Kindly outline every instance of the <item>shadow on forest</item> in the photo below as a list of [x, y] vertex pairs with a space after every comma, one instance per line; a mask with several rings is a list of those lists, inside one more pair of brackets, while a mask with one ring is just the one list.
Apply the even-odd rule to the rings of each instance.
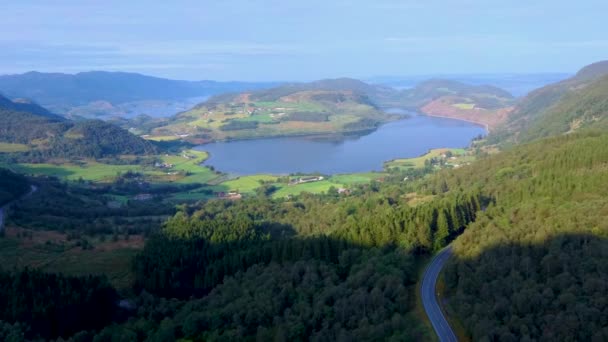
[[[348, 256], [344, 257], [345, 252], [355, 250], [363, 252], [373, 249], [391, 251], [395, 250], [397, 246], [372, 247], [326, 236], [296, 237], [296, 230], [289, 225], [274, 222], [267, 223], [264, 231], [274, 238], [254, 236], [239, 240], [215, 243], [201, 238], [182, 239], [169, 237], [163, 234], [152, 236], [147, 242], [144, 251], [134, 259], [134, 269], [136, 277], [135, 290], [143, 289], [161, 296], [180, 298], [199, 297], [205, 295], [216, 286], [222, 283], [224, 278], [242, 272], [255, 265], [279, 264], [304, 260], [313, 260], [341, 266], [339, 274], [342, 278], [348, 271]], [[411, 273], [413, 282], [417, 281], [412, 270], [406, 270], [404, 264], [404, 272]]]
[[541, 243], [499, 245], [485, 251], [473, 258], [452, 258], [445, 271], [445, 279], [448, 289], [449, 307], [461, 320], [473, 341], [528, 341], [532, 340], [561, 341], [569, 340], [592, 341], [608, 340], [608, 258], [608, 239], [588, 234], [563, 234], [548, 239]]

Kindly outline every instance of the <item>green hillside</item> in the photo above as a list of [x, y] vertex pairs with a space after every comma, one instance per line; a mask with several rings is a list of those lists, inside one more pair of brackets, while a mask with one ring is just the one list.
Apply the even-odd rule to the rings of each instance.
[[505, 90], [489, 85], [471, 85], [456, 81], [441, 79], [432, 79], [418, 84], [414, 88], [403, 90], [397, 97], [401, 105], [414, 109], [420, 108], [433, 101], [445, 96], [455, 97], [461, 99], [461, 103], [470, 103], [486, 109], [495, 109], [507, 106], [513, 100], [513, 96]]
[[228, 94], [214, 97], [186, 112], [180, 114], [165, 124], [151, 130], [150, 138], [165, 137], [173, 137], [194, 141], [201, 141], [312, 134], [329, 134], [361, 131], [373, 129], [382, 123], [392, 120], [394, 116], [386, 114], [379, 110], [370, 95], [375, 87], [356, 80], [339, 79], [300, 84], [290, 84], [270, 89], [238, 94]]
[[564, 81], [541, 88], [531, 93], [519, 102], [506, 123], [495, 130], [489, 138], [490, 143], [511, 144], [521, 142], [527, 142], [544, 137], [571, 132], [587, 127], [606, 128], [607, 108], [606, 92], [608, 88], [608, 61], [592, 64], [582, 69], [573, 77]]
[[605, 168], [608, 163], [608, 134], [576, 133], [520, 146], [478, 162], [468, 168], [442, 173], [435, 178], [435, 189], [449, 189], [450, 192], [473, 188], [482, 189], [483, 194], [492, 200], [488, 206], [454, 243], [455, 257], [444, 273], [450, 310], [458, 316], [471, 340], [602, 340], [608, 336], [601, 328], [608, 317], [605, 309], [608, 256], [606, 252], [608, 245], [608, 173]]
[[157, 149], [152, 144], [116, 126], [100, 121], [85, 121], [77, 122], [69, 121], [42, 110], [27, 111], [31, 106], [25, 106], [0, 97], [0, 117], [3, 123], [0, 127], [0, 141], [3, 145], [2, 152], [18, 152], [30, 159], [37, 160], [53, 157], [78, 158], [98, 158], [123, 154], [133, 154], [137, 155], [154, 153]]

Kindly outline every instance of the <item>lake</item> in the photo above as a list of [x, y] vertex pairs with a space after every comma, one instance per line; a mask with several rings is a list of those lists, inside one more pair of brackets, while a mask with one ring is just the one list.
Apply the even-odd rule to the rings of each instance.
[[306, 173], [319, 172], [325, 174], [353, 173], [382, 170], [383, 162], [394, 159], [415, 157], [426, 153], [429, 149], [446, 147], [459, 148], [468, 146], [473, 138], [486, 133], [484, 127], [461, 121], [413, 114], [410, 118], [386, 124], [367, 135], [337, 139], [322, 139], [318, 137], [287, 137], [221, 142], [212, 143], [199, 146], [195, 149], [210, 152], [210, 157], [205, 163], [222, 172], [238, 175], [264, 174], [287, 174], [299, 172]]

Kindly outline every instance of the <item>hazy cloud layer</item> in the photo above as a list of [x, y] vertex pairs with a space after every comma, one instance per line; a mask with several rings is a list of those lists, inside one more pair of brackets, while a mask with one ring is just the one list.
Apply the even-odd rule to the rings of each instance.
[[277, 1], [273, 0], [175, 1], [157, 4], [146, 1], [64, 1], [19, 1], [0, 5], [0, 52], [0, 73], [16, 73], [31, 70], [69, 72], [92, 70], [124, 70], [185, 79], [224, 79], [263, 80], [312, 79], [325, 77], [457, 73], [556, 71], [573, 71], [585, 64], [608, 57], [608, 26], [604, 23], [608, 5], [607, 1], [489, 1], [485, 0], [433, 1]]

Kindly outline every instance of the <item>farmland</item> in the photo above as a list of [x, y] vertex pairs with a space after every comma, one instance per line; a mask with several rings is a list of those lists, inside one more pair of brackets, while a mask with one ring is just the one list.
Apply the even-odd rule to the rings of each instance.
[[233, 139], [247, 139], [264, 137], [340, 133], [372, 129], [384, 122], [397, 119], [391, 115], [383, 113], [367, 102], [360, 96], [351, 91], [321, 90], [304, 90], [291, 92], [277, 87], [276, 92], [281, 95], [271, 96], [267, 94], [247, 93], [210, 99], [188, 111], [180, 114], [148, 132], [145, 139], [156, 140], [180, 139], [192, 142], [199, 141], [213, 141]]
[[385, 169], [391, 169], [396, 168], [402, 170], [420, 168], [424, 168], [427, 162], [436, 161], [443, 159], [446, 164], [451, 166], [458, 165], [472, 161], [475, 157], [467, 156], [466, 150], [462, 149], [450, 149], [442, 148], [440, 149], [434, 149], [421, 156], [412, 158], [398, 159], [392, 160], [385, 163]]

